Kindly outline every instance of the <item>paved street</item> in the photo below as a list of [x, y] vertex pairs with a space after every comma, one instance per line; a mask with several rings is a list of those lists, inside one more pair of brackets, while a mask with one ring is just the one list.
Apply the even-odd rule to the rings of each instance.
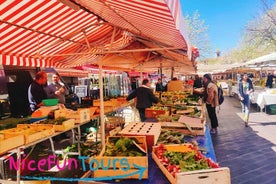
[[217, 160], [221, 166], [230, 168], [232, 184], [271, 184], [276, 183], [276, 115], [268, 115], [262, 112], [258, 112], [254, 111], [255, 107], [252, 107], [252, 113], [250, 119], [249, 127], [245, 127], [241, 118], [241, 109], [239, 101], [233, 97], [225, 97], [225, 100], [221, 107], [218, 115], [219, 125], [218, 134], [212, 135], [212, 139], [216, 155]]

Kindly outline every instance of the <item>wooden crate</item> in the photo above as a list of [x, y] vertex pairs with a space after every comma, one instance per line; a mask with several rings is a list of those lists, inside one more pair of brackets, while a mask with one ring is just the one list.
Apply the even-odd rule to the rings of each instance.
[[90, 119], [92, 119], [95, 113], [98, 108], [99, 107], [89, 107], [90, 113]]
[[128, 103], [127, 102], [126, 97], [118, 97], [117, 100], [120, 104]]
[[25, 181], [27, 180], [23, 180], [19, 182], [21, 183], [19, 184], [51, 184], [51, 181], [49, 180], [33, 180]]
[[61, 123], [63, 124], [59, 125], [53, 125], [54, 130], [57, 132], [61, 132], [69, 130], [73, 128], [74, 128], [75, 124], [75, 119], [69, 119], [67, 120]]
[[194, 118], [186, 116], [181, 115], [178, 121], [179, 122], [159, 122], [162, 128], [164, 129], [173, 130], [177, 130], [178, 132], [182, 132], [183, 134], [192, 135], [205, 135], [206, 127], [206, 121], [199, 118]]
[[212, 169], [201, 170], [184, 172], [177, 173], [175, 177], [173, 177], [165, 167], [159, 160], [155, 153], [153, 151], [152, 153], [152, 157], [155, 162], [160, 169], [167, 178], [171, 184], [184, 184], [188, 183], [196, 184], [200, 184], [204, 183], [209, 184], [231, 184], [230, 176], [230, 172], [229, 168], [225, 167], [218, 168]]
[[161, 132], [161, 125], [158, 123], [149, 123], [151, 122], [143, 123], [138, 122], [134, 123], [129, 123], [123, 130], [118, 133], [119, 135], [128, 136], [146, 136], [146, 140], [148, 149], [151, 150], [154, 145], [156, 144]]
[[4, 137], [5, 139], [13, 137], [19, 135], [23, 135], [24, 137], [24, 143], [26, 144], [31, 143], [40, 139], [53, 135], [54, 133], [55, 132], [53, 127], [45, 126], [30, 126], [28, 123], [28, 126], [24, 127], [24, 124], [20, 125], [18, 126], [20, 127], [8, 129], [3, 131]]
[[146, 107], [145, 113], [145, 117], [148, 118], [156, 118], [157, 115], [160, 115], [163, 114], [161, 115], [165, 114], [169, 115], [169, 111], [167, 110], [158, 110], [147, 108]]
[[55, 131], [54, 128], [51, 128], [41, 127], [38, 126], [34, 128], [30, 128], [35, 130], [31, 132], [29, 132], [26, 134], [24, 134], [25, 138], [25, 144], [31, 143], [33, 142], [49, 136], [53, 135]]
[[109, 116], [111, 117], [106, 117], [105, 120], [105, 128], [106, 130], [113, 129], [117, 127], [123, 127], [125, 123], [125, 118], [120, 116]]
[[186, 127], [186, 125], [182, 123], [174, 122], [159, 122], [163, 130], [164, 129], [171, 130], [175, 130], [179, 132], [182, 132], [183, 134], [190, 135], [205, 135], [206, 127], [207, 126], [202, 126], [198, 127], [196, 126], [190, 127], [190, 129]]
[[177, 174], [176, 175], [176, 183], [179, 184], [193, 183], [194, 184], [200, 184], [204, 183], [209, 184], [231, 184], [230, 173], [230, 171], [228, 167], [223, 167], [219, 168], [211, 169], [195, 171], [188, 172], [184, 172]]
[[[89, 163], [93, 162], [96, 163], [101, 163], [105, 166], [111, 165], [110, 166], [109, 168], [102, 169], [104, 168], [95, 169], [94, 174], [94, 178], [101, 177], [115, 176], [124, 175], [121, 179], [147, 179], [148, 177], [148, 156], [138, 156], [134, 157], [126, 156], [113, 156], [115, 157], [108, 156], [104, 156], [105, 151], [104, 147], [99, 156], [93, 158], [89, 160]], [[139, 144], [143, 149], [147, 151], [146, 138], [145, 136], [137, 136], [139, 137], [131, 136], [126, 136], [128, 137], [137, 139]], [[137, 174], [131, 175], [127, 175], [134, 172], [138, 172], [140, 170], [136, 166], [144, 167], [145, 169], [142, 176], [141, 177], [139, 173]], [[121, 138], [118, 136], [111, 136], [106, 138], [108, 143], [110, 138]], [[121, 169], [126, 166], [126, 161], [129, 165], [128, 169]], [[120, 161], [121, 161], [123, 160], [124, 164], [122, 166]]]
[[5, 139], [3, 134], [0, 134], [0, 154], [4, 153], [10, 150], [18, 147], [24, 145], [24, 135], [16, 135], [13, 137], [7, 138]]
[[106, 135], [109, 136], [115, 136], [121, 131], [121, 127], [117, 127], [109, 131], [108, 132]]
[[51, 124], [44, 124], [43, 121], [41, 121], [31, 124], [18, 124], [17, 127], [20, 128], [29, 128], [27, 127], [31, 128], [37, 126], [41, 129], [51, 129], [53, 128], [55, 132], [63, 132], [71, 129], [74, 128], [75, 124], [75, 119], [69, 119], [67, 120], [63, 122], [61, 122], [63, 123], [59, 125]]
[[[117, 107], [119, 104], [117, 100], [118, 99], [112, 99], [110, 100], [104, 101], [103, 104], [104, 106], [108, 106]], [[100, 105], [100, 100], [94, 100], [93, 102], [93, 106], [99, 107]]]
[[71, 119], [75, 119], [75, 123], [84, 123], [90, 121], [90, 109], [88, 108], [80, 108], [76, 111], [75, 111], [68, 109], [64, 109], [56, 110], [54, 113], [55, 118], [61, 117], [65, 117]]
[[[6, 139], [11, 138], [15, 136], [27, 134], [30, 130], [30, 125], [28, 124], [20, 124], [21, 127], [22, 125], [22, 127], [12, 128], [4, 130], [1, 131], [2, 136], [3, 134], [4, 139]], [[28, 127], [24, 128], [23, 129], [23, 126], [27, 126], [28, 125]]]

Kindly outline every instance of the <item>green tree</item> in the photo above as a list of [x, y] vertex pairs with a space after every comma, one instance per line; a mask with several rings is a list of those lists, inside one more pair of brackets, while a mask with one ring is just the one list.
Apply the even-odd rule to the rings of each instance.
[[275, 0], [261, 0], [263, 7], [260, 13], [255, 13], [258, 15], [246, 24], [242, 38], [239, 43], [237, 48], [234, 49], [228, 53], [224, 57], [224, 61], [227, 63], [244, 62], [275, 51], [276, 49], [276, 7]]
[[192, 46], [197, 47], [199, 51], [200, 57], [200, 58], [204, 58], [208, 57], [211, 53], [211, 49], [208, 32], [208, 26], [206, 25], [204, 20], [200, 19], [200, 15], [197, 10], [196, 12], [195, 12], [191, 15], [186, 14], [184, 17], [185, 25], [188, 36]]

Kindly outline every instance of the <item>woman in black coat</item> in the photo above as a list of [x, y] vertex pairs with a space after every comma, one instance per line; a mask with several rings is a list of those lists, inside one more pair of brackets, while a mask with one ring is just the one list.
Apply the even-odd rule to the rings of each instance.
[[152, 105], [152, 103], [156, 103], [158, 102], [158, 98], [155, 96], [150, 88], [150, 83], [148, 79], [144, 79], [142, 83], [142, 86], [139, 87], [130, 94], [128, 95], [127, 99], [128, 101], [132, 99], [137, 98], [136, 107], [138, 109], [141, 121], [142, 122], [144, 122], [146, 120], [145, 113], [145, 109], [151, 107]]

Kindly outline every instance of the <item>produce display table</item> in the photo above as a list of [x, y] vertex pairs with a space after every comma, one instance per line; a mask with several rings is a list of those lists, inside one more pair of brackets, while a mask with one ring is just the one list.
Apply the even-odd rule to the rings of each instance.
[[[127, 184], [131, 183], [134, 184], [144, 184], [148, 183], [155, 184], [166, 184], [170, 183], [169, 181], [160, 169], [152, 158], [151, 153], [149, 153], [148, 156], [148, 179], [144, 179], [140, 180], [136, 179], [128, 179], [120, 180], [120, 183]], [[216, 162], [216, 159], [214, 150], [210, 134], [209, 128], [206, 124], [206, 128], [205, 135], [197, 136], [186, 136], [184, 139], [188, 141], [197, 141], [198, 145], [204, 149], [206, 150], [206, 152], [205, 156], [212, 159], [212, 160]], [[114, 180], [112, 181], [104, 181], [102, 182], [109, 183], [117, 183], [119, 182]]]
[[268, 94], [264, 92], [263, 93], [259, 93], [257, 97], [256, 103], [257, 103], [261, 110], [267, 105], [276, 104], [276, 94]]

